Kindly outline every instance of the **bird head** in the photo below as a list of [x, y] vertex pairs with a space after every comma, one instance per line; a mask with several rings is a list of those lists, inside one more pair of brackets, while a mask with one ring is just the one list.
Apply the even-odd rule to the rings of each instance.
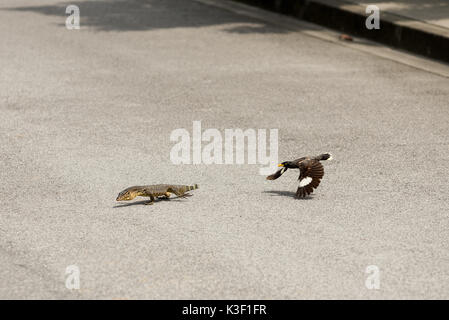
[[286, 161], [281, 163], [277, 166], [279, 167], [292, 168], [297, 168], [297, 165], [295, 164], [291, 161]]

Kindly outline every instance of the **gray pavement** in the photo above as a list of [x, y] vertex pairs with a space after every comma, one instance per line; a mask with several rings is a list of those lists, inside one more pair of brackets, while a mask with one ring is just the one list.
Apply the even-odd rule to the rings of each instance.
[[[337, 41], [324, 41], [331, 31], [298, 21], [298, 30], [284, 28], [277, 14], [269, 22], [197, 1], [153, 0], [77, 1], [81, 11], [81, 31], [65, 29], [65, 8], [72, 2], [59, 1], [3, 0], [0, 5], [0, 186], [1, 196], [0, 233], [0, 298], [217, 299], [316, 299], [449, 298], [448, 210], [449, 206], [449, 110], [449, 80], [409, 55], [378, 55], [383, 46], [367, 43], [368, 51]], [[193, 120], [202, 120], [202, 128], [278, 128], [280, 161], [330, 151], [336, 160], [325, 164], [325, 177], [311, 199], [295, 200], [291, 194], [296, 188], [297, 172], [288, 171], [280, 180], [268, 181], [258, 174], [258, 165], [173, 165], [170, 161], [170, 133], [179, 127], [191, 131]], [[129, 185], [156, 183], [197, 183], [201, 186], [189, 199], [161, 201], [152, 206], [136, 205], [120, 206], [114, 200], [118, 192]], [[78, 265], [81, 277], [80, 290], [65, 289], [66, 266]], [[377, 265], [380, 270], [380, 290], [368, 290], [365, 285], [367, 265]], [[448, 65], [437, 64], [442, 74], [448, 73]]]
[[[354, 0], [270, 0], [263, 1], [255, 0], [234, 0], [236, 1], [262, 7], [271, 11], [277, 12], [342, 32], [354, 36], [372, 40], [391, 47], [447, 63], [449, 63], [449, 32], [447, 16], [449, 18], [449, 2], [445, 0], [412, 0], [408, 1], [396, 0], [387, 1], [379, 0], [372, 1]], [[379, 19], [377, 27], [373, 28], [367, 28], [366, 23], [372, 23], [371, 16], [368, 20], [368, 12], [374, 14], [373, 8], [369, 8], [368, 5], [375, 5], [380, 10], [376, 15]]]

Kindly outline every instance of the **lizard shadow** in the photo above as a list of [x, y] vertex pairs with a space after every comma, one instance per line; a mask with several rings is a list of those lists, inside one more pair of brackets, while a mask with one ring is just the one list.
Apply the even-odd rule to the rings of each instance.
[[[113, 208], [119, 208], [132, 206], [139, 205], [144, 205], [146, 206], [149, 201], [150, 200], [140, 200], [142, 201], [138, 201], [122, 204], [113, 206]], [[177, 198], [167, 198], [169, 199], [162, 198], [156, 198], [153, 205], [159, 202], [168, 201], [181, 201], [185, 199], [186, 198], [179, 197], [175, 197]]]
[[270, 190], [268, 191], [263, 191], [263, 193], [271, 194], [271, 196], [280, 196], [289, 197], [293, 198], [297, 200], [310, 200], [314, 198], [311, 196], [310, 195], [303, 198], [296, 198], [296, 192], [289, 191], [275, 190]]

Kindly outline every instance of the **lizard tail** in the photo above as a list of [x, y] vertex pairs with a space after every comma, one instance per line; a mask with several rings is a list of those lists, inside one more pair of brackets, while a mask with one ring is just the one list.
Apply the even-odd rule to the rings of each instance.
[[199, 188], [198, 184], [194, 184], [193, 186], [187, 186], [188, 190], [191, 191], [189, 190], [194, 190]]

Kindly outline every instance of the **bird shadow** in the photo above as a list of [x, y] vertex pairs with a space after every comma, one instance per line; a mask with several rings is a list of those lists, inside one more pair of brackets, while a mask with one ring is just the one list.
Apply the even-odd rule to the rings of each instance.
[[[113, 208], [120, 208], [138, 205], [147, 205], [147, 203], [151, 200], [143, 200], [141, 201], [137, 201], [129, 203], [122, 204], [113, 206]], [[182, 201], [186, 198], [181, 197], [177, 197], [175, 198], [158, 198], [154, 200], [154, 204], [158, 203], [159, 202], [167, 201], [174, 202]]]
[[271, 194], [271, 196], [279, 196], [290, 197], [299, 200], [310, 200], [314, 198], [311, 196], [310, 195], [303, 198], [296, 198], [296, 193], [291, 191], [272, 190], [268, 190], [270, 191], [263, 191], [263, 193]]

